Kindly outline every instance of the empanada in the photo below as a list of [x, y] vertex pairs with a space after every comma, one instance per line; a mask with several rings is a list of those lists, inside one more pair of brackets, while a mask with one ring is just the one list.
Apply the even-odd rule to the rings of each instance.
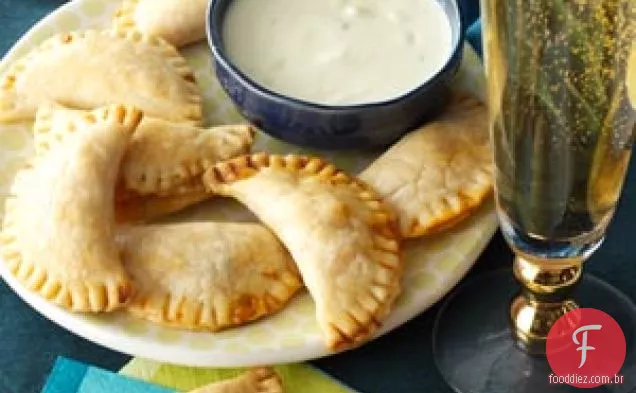
[[489, 139], [488, 116], [485, 106], [472, 97], [457, 93], [446, 111], [438, 118], [405, 136], [358, 176], [373, 188], [398, 212], [401, 234], [405, 237], [417, 237], [442, 230], [460, 221], [476, 208], [491, 194], [493, 187], [493, 175], [492, 152]]
[[13, 274], [29, 288], [47, 299], [74, 311], [110, 311], [121, 307], [130, 297], [131, 287], [128, 277], [122, 265], [115, 239], [115, 225], [113, 207], [114, 189], [120, 160], [131, 136], [141, 119], [140, 111], [120, 106], [113, 106], [98, 111], [94, 117], [77, 124], [85, 132], [77, 132], [46, 154], [36, 157], [32, 168], [24, 170], [16, 177], [11, 196], [7, 201], [1, 239], [5, 263]]
[[188, 393], [284, 393], [282, 382], [274, 370], [270, 368], [261, 367], [254, 369], [248, 371], [238, 377], [223, 381], [214, 383], [192, 391]]
[[123, 29], [134, 29], [146, 34], [160, 37], [178, 47], [198, 41], [205, 38], [205, 23], [207, 11], [208, 0], [124, 0], [122, 7], [117, 13], [115, 19], [115, 27]]
[[262, 153], [237, 158], [216, 165], [203, 176], [204, 184], [214, 193], [234, 197], [243, 203], [264, 223], [274, 231], [292, 255], [298, 266], [305, 283], [316, 304], [317, 319], [330, 348], [337, 350], [356, 345], [369, 338], [389, 312], [394, 300], [400, 292], [400, 281], [403, 271], [399, 244], [392, 214], [369, 188], [319, 158], [299, 156], [281, 156]]
[[272, 233], [263, 226], [252, 223], [230, 223], [200, 222], [132, 227], [123, 229], [119, 239], [125, 267], [134, 282], [135, 292], [127, 310], [137, 316], [159, 323], [180, 328], [215, 331], [249, 322], [280, 310], [303, 285], [288, 253]]
[[25, 57], [12, 65], [0, 78], [0, 123], [33, 119], [39, 106], [51, 102], [77, 109], [93, 109], [107, 105], [119, 103], [137, 107], [147, 115], [178, 121], [200, 121], [202, 116], [201, 99], [193, 74], [185, 60], [172, 46], [159, 38], [144, 36], [140, 33], [109, 30], [67, 33], [55, 36], [47, 40]]
[[[216, 162], [228, 159], [248, 152], [254, 140], [254, 129], [248, 125], [230, 125], [202, 128], [190, 123], [181, 123], [145, 116], [132, 138], [122, 161], [121, 168], [122, 186], [139, 194], [172, 194], [177, 186], [196, 178]], [[70, 129], [67, 125], [78, 119], [92, 115], [87, 111], [66, 109], [58, 107], [44, 106], [38, 111], [34, 128], [36, 155], [42, 148], [46, 148], [52, 143], [64, 138], [63, 133]]]
[[205, 200], [210, 198], [212, 195], [206, 192], [196, 192], [190, 194], [167, 196], [144, 196], [140, 195], [134, 196], [129, 196], [123, 200], [115, 201], [115, 216], [118, 223], [143, 222], [152, 220], [178, 212]]

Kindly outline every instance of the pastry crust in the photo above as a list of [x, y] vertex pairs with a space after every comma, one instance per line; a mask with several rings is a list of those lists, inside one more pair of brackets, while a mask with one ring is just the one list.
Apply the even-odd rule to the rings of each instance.
[[[254, 129], [248, 125], [228, 125], [203, 128], [191, 123], [181, 123], [145, 116], [131, 140], [121, 164], [121, 181], [120, 186], [141, 195], [153, 194], [172, 195], [179, 186], [196, 178], [215, 163], [249, 152], [254, 139]], [[69, 131], [68, 124], [78, 119], [91, 115], [89, 111], [75, 110], [47, 105], [38, 110], [34, 127], [34, 133], [36, 154], [65, 137], [64, 133]]]
[[119, 238], [125, 267], [133, 280], [136, 291], [127, 309], [133, 315], [166, 325], [186, 329], [215, 331], [243, 324], [273, 313], [281, 309], [302, 286], [301, 282], [290, 256], [273, 234], [261, 225], [250, 223], [228, 223], [200, 222], [132, 227], [123, 229]]
[[33, 119], [39, 106], [51, 102], [75, 109], [93, 109], [116, 103], [134, 106], [142, 110], [145, 114], [177, 121], [200, 121], [202, 117], [201, 98], [192, 72], [186, 61], [175, 48], [159, 38], [145, 36], [138, 32], [114, 30], [98, 31], [89, 31], [60, 34], [47, 40], [29, 54], [16, 62], [0, 78], [0, 122], [13, 122]]
[[201, 388], [192, 391], [189, 393], [284, 393], [283, 385], [280, 378], [272, 368], [267, 367], [263, 367], [250, 370], [235, 378], [211, 384]]
[[359, 177], [371, 186], [398, 212], [401, 234], [405, 237], [417, 237], [441, 231], [459, 222], [467, 216], [493, 193], [493, 175], [492, 150], [490, 144], [487, 109], [478, 100], [468, 95], [457, 93], [446, 111], [440, 117], [405, 136], [365, 170]]
[[236, 198], [245, 205], [280, 238], [295, 260], [305, 283], [316, 304], [317, 319], [330, 349], [339, 350], [357, 345], [369, 338], [388, 314], [394, 300], [400, 292], [400, 281], [403, 271], [399, 241], [393, 215], [371, 189], [320, 158], [293, 155], [283, 156], [261, 153], [237, 158], [216, 165], [203, 176], [204, 185], [212, 192]]
[[112, 201], [119, 163], [130, 137], [141, 119], [141, 114], [138, 110], [117, 105], [97, 111], [94, 119], [76, 123], [77, 128], [85, 128], [87, 132], [79, 132], [68, 138], [64, 144], [35, 159], [33, 166], [20, 172], [15, 180], [11, 197], [7, 199], [1, 239], [4, 260], [10, 270], [25, 286], [52, 301], [73, 311], [84, 312], [112, 311], [125, 304], [131, 293], [130, 282], [123, 268], [114, 237], [115, 225]]
[[116, 14], [115, 19], [115, 27], [122, 29], [130, 29], [137, 30], [147, 35], [160, 37], [178, 47], [205, 39], [205, 19], [207, 12], [208, 0], [124, 0], [123, 4]]
[[132, 196], [128, 195], [126, 199], [115, 202], [115, 212], [116, 222], [121, 223], [130, 223], [151, 221], [183, 210], [198, 203], [205, 201], [212, 196], [206, 192], [196, 192], [190, 194], [167, 196], [141, 196], [143, 195]]

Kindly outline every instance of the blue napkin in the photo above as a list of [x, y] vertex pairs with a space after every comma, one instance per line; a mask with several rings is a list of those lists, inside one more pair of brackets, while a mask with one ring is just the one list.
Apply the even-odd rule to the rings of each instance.
[[123, 376], [65, 358], [59, 357], [56, 361], [48, 380], [41, 393], [111, 393], [115, 392], [122, 393], [174, 393], [175, 391], [154, 385], [138, 380]]

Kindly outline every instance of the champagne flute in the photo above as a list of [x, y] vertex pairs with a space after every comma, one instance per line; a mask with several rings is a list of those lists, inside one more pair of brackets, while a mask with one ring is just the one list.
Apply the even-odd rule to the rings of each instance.
[[636, 391], [636, 308], [628, 298], [603, 281], [582, 273], [582, 264], [601, 244], [618, 202], [634, 141], [636, 114], [634, 76], [636, 65], [636, 0], [482, 0], [482, 16], [484, 20], [484, 46], [488, 85], [488, 99], [496, 175], [497, 210], [502, 232], [515, 254], [513, 269], [488, 275], [462, 287], [451, 296], [441, 311], [435, 326], [434, 348], [437, 365], [448, 384], [460, 393], [536, 392], [571, 391], [572, 387], [549, 384], [550, 368], [544, 356], [548, 331], [559, 317], [578, 307], [597, 308], [614, 317], [622, 327], [627, 341], [627, 358], [623, 368], [635, 375], [623, 385], [605, 386], [603, 391], [627, 392]]

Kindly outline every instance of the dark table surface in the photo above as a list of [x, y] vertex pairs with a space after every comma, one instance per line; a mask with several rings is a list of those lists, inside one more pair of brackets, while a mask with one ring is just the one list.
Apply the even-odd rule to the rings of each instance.
[[[56, 357], [62, 355], [116, 371], [128, 361], [129, 357], [100, 347], [73, 335], [42, 317], [19, 299], [0, 280], [0, 393], [27, 393], [39, 391]], [[317, 361], [314, 364], [360, 392], [378, 393], [449, 392], [435, 368], [431, 351], [432, 325], [438, 309], [438, 305], [391, 333], [357, 350]], [[587, 272], [601, 277], [628, 295], [632, 300], [636, 300], [636, 160], [633, 158], [617, 215], [610, 227], [605, 243], [594, 255], [586, 265]], [[65, 2], [61, 0], [0, 0], [0, 54], [4, 54], [20, 36], [45, 15]], [[470, 279], [492, 269], [510, 266], [512, 255], [498, 232], [466, 279]], [[474, 16], [476, 0], [465, 0]]]

